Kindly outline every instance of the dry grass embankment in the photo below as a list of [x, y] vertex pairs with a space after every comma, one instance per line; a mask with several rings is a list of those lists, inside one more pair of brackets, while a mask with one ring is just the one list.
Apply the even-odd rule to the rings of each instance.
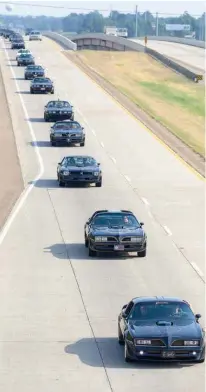
[[116, 87], [134, 102], [166, 127], [194, 150], [204, 156], [205, 132], [205, 93], [204, 84], [196, 84], [179, 75], [150, 57], [144, 53], [130, 52], [114, 52], [92, 51], [78, 51], [78, 57]]

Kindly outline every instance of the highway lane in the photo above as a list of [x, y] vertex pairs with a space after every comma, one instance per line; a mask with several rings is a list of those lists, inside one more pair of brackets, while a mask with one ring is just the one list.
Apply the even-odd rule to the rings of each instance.
[[[179, 182], [183, 180], [187, 183], [187, 191], [202, 192], [201, 182], [133, 120], [60, 53], [60, 49], [47, 40], [40, 43], [34, 42], [27, 44], [55, 78], [58, 93], [56, 97], [69, 98], [77, 107], [76, 118], [84, 124], [87, 132], [87, 142], [85, 148], [51, 148], [48, 143], [49, 125], [41, 121], [43, 114], [43, 106], [52, 97], [27, 95], [29, 81], [18, 80], [23, 99], [34, 129], [44, 164], [44, 174], [36, 185], [13, 224], [0, 249], [1, 270], [0, 298], [4, 298], [0, 307], [1, 316], [0, 331], [1, 348], [0, 367], [0, 390], [5, 391], [32, 391], [47, 389], [58, 392], [69, 388], [80, 391], [100, 391], [126, 392], [129, 388], [146, 388], [150, 392], [155, 387], [158, 392], [165, 391], [165, 384], [168, 391], [192, 391], [196, 388], [203, 392], [204, 365], [191, 366], [129, 365], [124, 364], [122, 350], [116, 341], [117, 317], [121, 305], [135, 295], [172, 294], [188, 299], [196, 310], [204, 313], [204, 284], [175, 246], [171, 239], [141, 200], [143, 193], [140, 187], [136, 192], [123, 175], [122, 164], [125, 163], [125, 175], [131, 176], [132, 172], [128, 172], [132, 151], [131, 131], [137, 132], [137, 139], [142, 141], [136, 153], [136, 168], [141, 163], [141, 176], [151, 171], [155, 179], [162, 161], [170, 169], [169, 173], [160, 170], [159, 183], [163, 176], [169, 175], [172, 182], [178, 174]], [[149, 249], [147, 259], [130, 258], [123, 259], [115, 258], [89, 259], [83, 245], [83, 225], [93, 210], [106, 207], [130, 207], [145, 224], [149, 239]], [[56, 165], [64, 155], [70, 153], [91, 153], [103, 164], [104, 184], [102, 189], [78, 188], [58, 189], [55, 177]], [[6, 81], [10, 86], [9, 92], [15, 95], [16, 88], [10, 74], [5, 73]], [[129, 148], [124, 138], [116, 137], [130, 124], [127, 136], [131, 144]], [[153, 166], [148, 167], [144, 158], [147, 153], [146, 146], [153, 159]], [[13, 66], [17, 78], [23, 77], [23, 69]], [[19, 111], [16, 115], [19, 122], [24, 123], [24, 117]], [[118, 152], [115, 164], [109, 156]], [[153, 182], [146, 176], [147, 182], [151, 182], [151, 191]], [[9, 56], [13, 57], [13, 52], [9, 50]], [[52, 56], [55, 50], [58, 55]], [[196, 204], [189, 209], [197, 208]]]
[[[188, 65], [193, 68], [196, 68], [204, 72], [205, 72], [205, 50], [202, 48], [181, 44], [170, 42], [152, 40], [148, 40], [147, 46], [150, 48], [155, 50], [162, 54], [167, 56], [183, 64]], [[133, 41], [138, 43], [143, 44], [143, 40], [134, 39], [130, 39]]]

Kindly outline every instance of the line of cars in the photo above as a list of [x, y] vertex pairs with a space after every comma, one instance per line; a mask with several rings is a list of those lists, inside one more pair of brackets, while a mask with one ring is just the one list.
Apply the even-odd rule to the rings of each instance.
[[[124, 345], [124, 357], [126, 362], [143, 360], [186, 361], [205, 362], [205, 333], [199, 322], [201, 314], [194, 314], [189, 303], [178, 298], [168, 297], [136, 297], [123, 306], [118, 318], [118, 342]], [[84, 241], [90, 257], [94, 257], [103, 252], [111, 252], [120, 254], [124, 252], [135, 252], [140, 257], [145, 257], [147, 249], [147, 236], [143, 228], [143, 222], [139, 222], [133, 213], [128, 210], [115, 210], [97, 210], [87, 221], [84, 227]], [[69, 143], [77, 141], [71, 138], [73, 134], [77, 135], [77, 130], [84, 135], [80, 142], [81, 146], [85, 144], [85, 135], [82, 128], [78, 122], [74, 120], [74, 112], [72, 106], [66, 101], [55, 100], [48, 102], [44, 109], [44, 121], [51, 121], [59, 120], [51, 127], [50, 134], [51, 146], [63, 142]], [[99, 164], [94, 158], [84, 155], [65, 156], [57, 167], [57, 176], [60, 187], [70, 182], [94, 182], [98, 188], [102, 185], [102, 172]], [[25, 70], [25, 79], [45, 78], [44, 68], [33, 64], [27, 66]], [[47, 92], [40, 87], [39, 92]]]

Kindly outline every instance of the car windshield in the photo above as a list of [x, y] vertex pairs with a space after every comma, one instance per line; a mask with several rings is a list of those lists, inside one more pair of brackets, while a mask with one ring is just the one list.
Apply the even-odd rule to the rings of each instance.
[[133, 215], [124, 213], [101, 213], [94, 217], [92, 224], [96, 226], [113, 227], [123, 228], [125, 227], [132, 228], [136, 227], [140, 227], [140, 225], [136, 218]]
[[137, 320], [170, 320], [175, 318], [178, 319], [194, 319], [194, 315], [190, 308], [186, 303], [180, 302], [143, 302], [135, 305], [130, 314], [128, 319]]
[[48, 108], [63, 107], [71, 107], [69, 103], [65, 101], [52, 101], [48, 103], [47, 106]]
[[81, 127], [79, 123], [77, 122], [60, 122], [55, 124], [53, 129], [56, 131], [61, 130], [59, 131], [66, 130], [73, 130], [80, 129]]
[[26, 53], [22, 53], [20, 57], [23, 58], [31, 58], [32, 56], [31, 55]]
[[97, 166], [97, 163], [94, 158], [90, 157], [85, 157], [78, 156], [74, 157], [67, 157], [65, 160], [64, 165], [67, 166], [84, 167], [93, 166]]
[[42, 78], [36, 78], [32, 81], [35, 83], [50, 83], [52, 82], [48, 79]]

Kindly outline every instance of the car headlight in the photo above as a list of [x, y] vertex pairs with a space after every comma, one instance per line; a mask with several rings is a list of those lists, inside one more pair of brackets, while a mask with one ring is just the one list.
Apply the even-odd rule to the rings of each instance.
[[70, 172], [68, 171], [63, 171], [63, 175], [67, 175], [66, 176], [70, 174]]
[[131, 242], [139, 243], [142, 242], [143, 238], [141, 237], [131, 237]]
[[197, 340], [192, 340], [188, 341], [184, 341], [184, 345], [187, 346], [198, 346], [199, 345], [199, 341]]
[[99, 174], [99, 172], [94, 172], [94, 174], [93, 172], [94, 176], [98, 176]]
[[95, 242], [101, 242], [104, 241], [102, 242], [107, 241], [107, 237], [103, 236], [95, 236], [94, 240], [95, 238]]
[[137, 345], [151, 345], [151, 340], [143, 339], [134, 339], [134, 344]]

